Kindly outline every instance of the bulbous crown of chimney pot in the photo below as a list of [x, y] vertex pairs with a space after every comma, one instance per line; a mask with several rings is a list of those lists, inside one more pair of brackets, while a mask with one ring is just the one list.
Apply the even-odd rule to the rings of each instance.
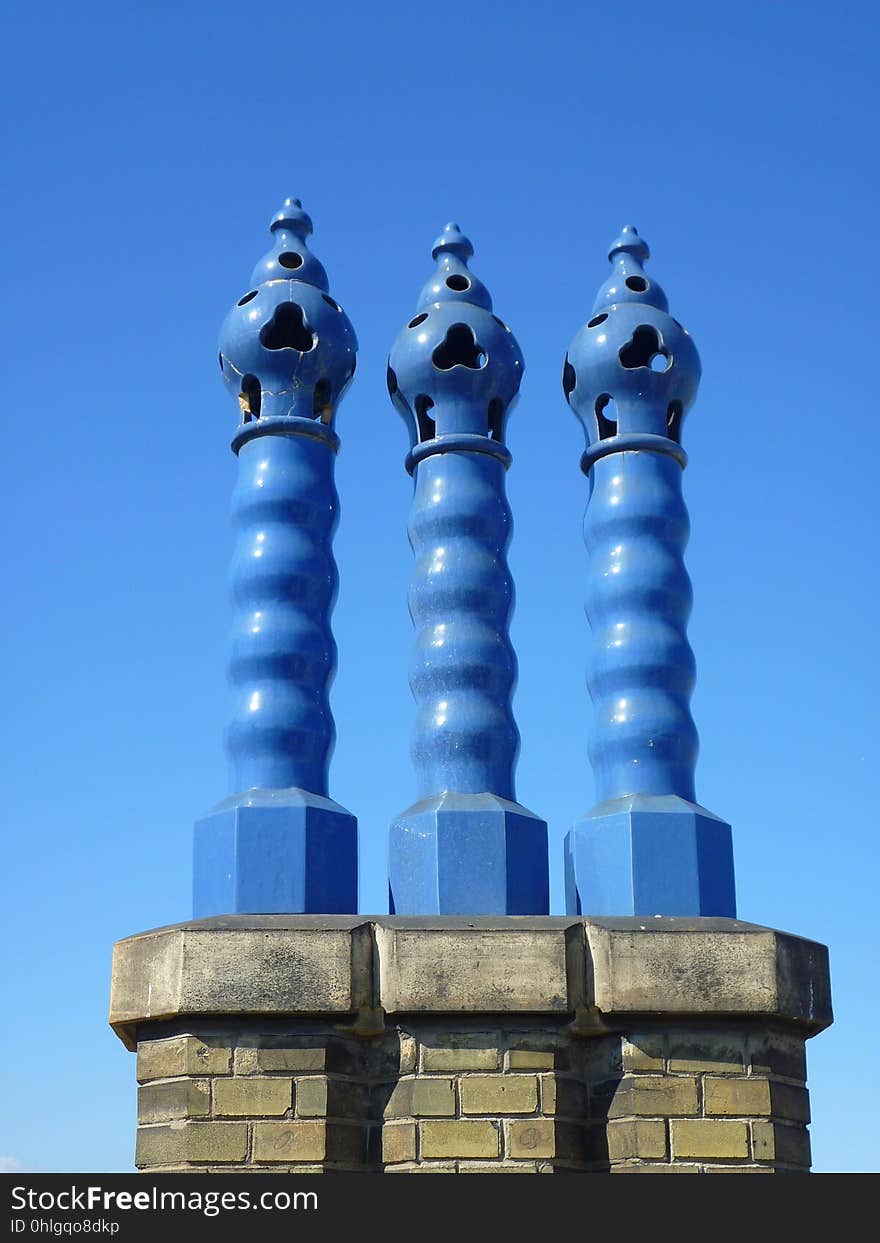
[[590, 319], [576, 335], [567, 354], [563, 371], [563, 386], [567, 401], [584, 427], [588, 447], [614, 436], [633, 433], [661, 436], [680, 444], [682, 420], [695, 399], [702, 369], [696, 347], [686, 329], [668, 313], [667, 297], [658, 283], [644, 274], [643, 265], [651, 253], [633, 225], [625, 227], [608, 252], [614, 271], [600, 289]]
[[422, 290], [414, 316], [398, 335], [390, 353], [387, 377], [392, 402], [407, 424], [411, 447], [447, 435], [470, 434], [504, 442], [506, 418], [517, 397], [524, 367], [521, 349], [509, 327], [493, 313], [491, 296], [483, 283], [467, 267], [474, 248], [455, 223], [449, 223], [435, 243], [432, 252], [438, 267]]
[[325, 269], [306, 244], [313, 224], [297, 199], [287, 199], [270, 224], [273, 246], [257, 264], [251, 278], [251, 286], [236, 303], [223, 322], [219, 339], [220, 365], [226, 387], [238, 398], [243, 424], [266, 417], [295, 417], [319, 420], [332, 429], [335, 411], [354, 374], [358, 344], [352, 324], [336, 300], [329, 295]]

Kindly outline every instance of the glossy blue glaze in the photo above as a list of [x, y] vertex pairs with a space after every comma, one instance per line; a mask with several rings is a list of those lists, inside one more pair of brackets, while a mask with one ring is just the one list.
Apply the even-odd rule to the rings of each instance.
[[231, 441], [240, 467], [232, 504], [236, 539], [231, 578], [233, 629], [229, 674], [234, 707], [226, 742], [233, 772], [233, 795], [196, 824], [193, 910], [197, 917], [225, 913], [351, 913], [357, 910], [357, 831], [355, 818], [328, 798], [328, 769], [335, 737], [328, 695], [337, 661], [330, 621], [338, 581], [331, 543], [339, 516], [333, 468], [339, 443], [333, 427], [337, 406], [353, 375], [357, 342], [350, 322], [327, 290], [326, 272], [305, 243], [312, 224], [297, 200], [288, 200], [271, 224], [273, 247], [254, 269], [253, 286], [234, 306], [221, 329], [220, 358], [225, 383], [238, 399], [242, 420]]
[[423, 290], [414, 317], [398, 336], [389, 359], [389, 391], [408, 428], [411, 450], [406, 464], [416, 480], [409, 530], [415, 565], [409, 601], [416, 634], [410, 681], [417, 708], [412, 750], [419, 800], [391, 825], [389, 871], [392, 910], [399, 914], [541, 914], [549, 910], [546, 824], [515, 802], [514, 774], [520, 740], [511, 705], [516, 676], [516, 661], [508, 631], [515, 594], [506, 556], [513, 524], [504, 485], [510, 455], [504, 443], [505, 420], [516, 398], [523, 370], [522, 352], [508, 327], [493, 314], [489, 292], [467, 266], [473, 248], [455, 225], [448, 225], [433, 249], [438, 268]]
[[582, 464], [591, 481], [584, 531], [588, 555], [587, 612], [593, 634], [588, 683], [595, 714], [590, 750], [599, 806], [574, 826], [566, 842], [567, 909], [588, 914], [735, 915], [730, 827], [697, 805], [694, 784], [698, 739], [690, 708], [696, 668], [686, 632], [693, 594], [684, 559], [690, 524], [682, 493], [682, 470], [687, 460], [680, 443], [683, 420], [696, 395], [700, 377], [699, 355], [687, 331], [669, 315], [665, 292], [642, 268], [650, 252], [633, 227], [625, 228], [610, 250], [612, 274], [599, 291], [590, 320], [574, 339], [565, 363], [562, 383], [569, 403], [585, 428], [587, 447]]

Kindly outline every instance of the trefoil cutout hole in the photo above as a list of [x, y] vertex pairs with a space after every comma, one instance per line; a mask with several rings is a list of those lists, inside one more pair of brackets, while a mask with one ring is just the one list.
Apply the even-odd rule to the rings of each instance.
[[446, 280], [446, 284], [449, 289], [456, 292], [466, 292], [471, 286], [471, 282], [465, 277], [459, 274], [452, 274]]
[[412, 329], [418, 326], [428, 318], [428, 313], [426, 312], [415, 316], [408, 324], [408, 328]]
[[303, 258], [298, 252], [283, 252], [278, 257], [278, 263], [287, 270], [298, 270], [303, 264]]
[[446, 371], [458, 366], [476, 370], [483, 368], [488, 360], [488, 356], [478, 343], [472, 329], [464, 323], [457, 323], [450, 326], [442, 343], [433, 350], [432, 358], [433, 364], [437, 369]]
[[648, 282], [645, 278], [638, 276], [631, 276], [626, 278], [625, 283], [627, 288], [632, 291], [641, 293], [646, 291], [648, 287]]
[[490, 438], [499, 443], [503, 443], [505, 403], [500, 397], [495, 397], [489, 402], [488, 411], [488, 429]]
[[418, 442], [423, 443], [436, 437], [436, 426], [434, 418], [429, 413], [435, 404], [429, 396], [423, 394], [416, 397], [414, 404], [417, 426]]
[[[640, 325], [635, 329], [631, 338], [621, 349], [618, 356], [622, 366], [627, 369], [648, 368], [661, 371], [668, 370], [672, 363], [672, 357], [663, 345], [659, 332], [652, 325]], [[657, 363], [658, 356], [661, 361]]]
[[241, 380], [241, 390], [238, 397], [240, 409], [245, 423], [249, 422], [253, 418], [259, 418], [261, 411], [261, 387], [258, 378], [252, 374], [245, 374]]
[[577, 377], [575, 369], [566, 355], [563, 371], [562, 379], [563, 391], [567, 400], [576, 387]]
[[681, 443], [681, 427], [683, 415], [683, 403], [677, 400], [670, 402], [667, 411], [667, 434], [669, 438], [679, 444]]
[[597, 421], [599, 439], [603, 440], [616, 435], [617, 429], [616, 405], [612, 397], [608, 393], [599, 395], [595, 403], [595, 413]]
[[333, 410], [331, 402], [332, 392], [332, 387], [329, 379], [323, 378], [316, 382], [313, 392], [313, 414], [316, 419], [321, 419], [325, 424], [329, 424], [332, 418]]
[[389, 364], [386, 373], [386, 382], [388, 391], [390, 396], [393, 397], [398, 391], [399, 386], [396, 374]]
[[302, 308], [294, 302], [284, 302], [277, 306], [270, 321], [263, 326], [260, 332], [260, 342], [266, 349], [273, 350], [291, 348], [303, 353], [309, 352], [316, 345], [316, 337], [307, 326]]
[[258, 292], [257, 290], [252, 290], [244, 295], [241, 299], [238, 300], [237, 305], [241, 307], [252, 301], [257, 296]]
[[336, 311], [340, 313], [342, 309], [338, 303], [329, 295], [325, 293], [322, 293], [323, 300]]
[[586, 326], [591, 329], [601, 325], [608, 317], [607, 313], [602, 313], [589, 320]]

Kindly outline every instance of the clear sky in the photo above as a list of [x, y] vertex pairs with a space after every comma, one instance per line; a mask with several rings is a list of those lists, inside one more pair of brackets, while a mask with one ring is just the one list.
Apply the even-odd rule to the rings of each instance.
[[361, 912], [384, 912], [386, 824], [411, 802], [408, 581], [406, 434], [385, 393], [385, 355], [431, 270], [430, 244], [447, 220], [456, 219], [476, 244], [473, 264], [524, 348], [527, 373], [509, 431], [520, 678], [515, 707], [522, 736], [518, 797], [550, 822], [554, 912], [562, 912], [561, 843], [570, 821], [594, 802], [588, 761], [581, 432], [560, 391], [561, 360], [607, 272], [606, 248], [623, 224], [634, 222], [653, 249], [652, 271], [701, 350], [704, 380], [685, 429], [698, 687], [693, 705], [702, 743], [697, 790], [701, 803], [733, 823], [740, 916], [829, 944], [837, 1024], [809, 1045], [815, 1169], [880, 1168], [870, 1051], [880, 1023], [876, 964], [878, 687], [877, 484], [877, 5], [870, 3], [569, 3], [319, 4], [12, 2], [3, 31], [6, 188], [0, 200], [5, 248], [4, 626], [4, 866], [0, 1153], [13, 1170], [130, 1170], [135, 1130], [135, 1063], [106, 1025], [111, 945], [119, 937], [190, 917], [192, 821], [229, 791], [222, 746], [234, 407], [217, 370], [216, 331], [268, 243], [267, 222], [286, 195], [299, 195], [316, 223], [312, 243], [361, 339], [359, 372], [339, 414], [338, 673], [332, 697], [338, 732], [330, 792], [361, 818]]

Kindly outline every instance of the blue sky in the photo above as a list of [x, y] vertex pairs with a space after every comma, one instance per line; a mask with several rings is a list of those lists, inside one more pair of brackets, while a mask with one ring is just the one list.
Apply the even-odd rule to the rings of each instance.
[[192, 821], [228, 791], [222, 745], [234, 409], [216, 366], [216, 331], [267, 243], [267, 221], [286, 195], [299, 195], [316, 224], [313, 246], [361, 339], [358, 375], [339, 413], [339, 670], [332, 697], [338, 733], [330, 790], [361, 818], [361, 911], [384, 912], [386, 824], [411, 801], [408, 582], [406, 434], [384, 391], [386, 352], [431, 270], [430, 243], [455, 218], [476, 244], [473, 263], [523, 347], [527, 373], [509, 431], [520, 679], [515, 706], [522, 737], [518, 797], [551, 823], [553, 911], [562, 911], [562, 835], [594, 799], [588, 763], [581, 432], [561, 396], [561, 360], [607, 272], [606, 247], [624, 223], [635, 223], [654, 251], [650, 267], [701, 350], [704, 382], [685, 429], [698, 688], [692, 705], [702, 741], [697, 797], [733, 824], [740, 916], [829, 944], [837, 1023], [809, 1045], [815, 1169], [864, 1171], [880, 1167], [865, 1051], [880, 1020], [871, 920], [877, 899], [877, 644], [877, 7], [867, 3], [601, 4], [290, 5], [13, 3], [4, 20], [7, 189], [0, 200], [6, 255], [4, 488], [5, 811], [0, 1154], [29, 1170], [130, 1170], [135, 1126], [134, 1062], [106, 1025], [111, 943], [120, 936], [189, 917]]

